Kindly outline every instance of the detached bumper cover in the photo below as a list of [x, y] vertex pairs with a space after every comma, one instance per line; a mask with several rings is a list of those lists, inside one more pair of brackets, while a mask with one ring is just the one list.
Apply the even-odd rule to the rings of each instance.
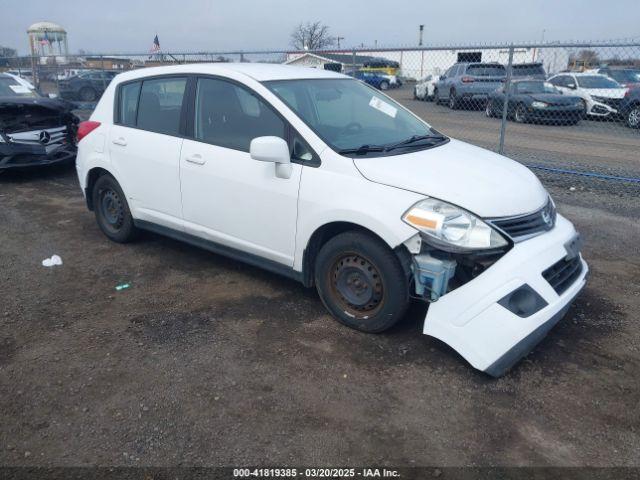
[[[558, 214], [556, 226], [553, 230], [523, 242], [518, 243], [501, 259], [472, 281], [445, 295], [430, 305], [425, 321], [423, 332], [447, 343], [465, 358], [472, 366], [493, 376], [500, 376], [532, 349], [566, 313], [572, 301], [584, 286], [588, 272], [587, 264], [580, 258], [581, 266], [580, 275], [559, 295], [543, 276], [543, 272], [573, 252], [568, 252], [566, 247], [576, 235], [573, 224]], [[546, 306], [526, 318], [520, 317], [498, 303], [504, 297], [525, 284], [529, 285], [546, 302]]]

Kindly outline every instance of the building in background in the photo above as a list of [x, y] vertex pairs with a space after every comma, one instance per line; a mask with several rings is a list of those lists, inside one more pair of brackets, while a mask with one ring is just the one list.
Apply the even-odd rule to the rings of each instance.
[[52, 22], [43, 21], [35, 23], [29, 27], [27, 31], [30, 51], [32, 57], [37, 57], [40, 64], [54, 63], [66, 63], [68, 54], [67, 31], [61, 26]]

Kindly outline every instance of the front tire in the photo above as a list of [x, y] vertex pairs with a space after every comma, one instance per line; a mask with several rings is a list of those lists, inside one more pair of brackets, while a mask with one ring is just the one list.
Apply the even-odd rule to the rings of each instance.
[[350, 328], [369, 333], [377, 333], [388, 329], [401, 319], [409, 304], [409, 286], [408, 277], [395, 253], [380, 240], [370, 235], [355, 231], [350, 231], [338, 235], [327, 242], [318, 253], [315, 264], [315, 281], [317, 290], [324, 305], [337, 320]]
[[625, 118], [626, 123], [629, 128], [633, 128], [635, 129], [640, 128], [640, 104], [633, 106], [626, 115]]
[[380, 83], [380, 90], [385, 91], [389, 89], [389, 83], [385, 81], [384, 81]]
[[517, 123], [527, 123], [528, 119], [528, 114], [527, 116], [526, 108], [523, 104], [519, 104], [516, 108], [514, 115], [514, 118]]
[[118, 183], [111, 175], [106, 174], [97, 179], [92, 192], [92, 197], [95, 214], [98, 225], [104, 234], [113, 241], [120, 243], [126, 243], [132, 241], [137, 237], [139, 232], [135, 226], [126, 198], [121, 188]]

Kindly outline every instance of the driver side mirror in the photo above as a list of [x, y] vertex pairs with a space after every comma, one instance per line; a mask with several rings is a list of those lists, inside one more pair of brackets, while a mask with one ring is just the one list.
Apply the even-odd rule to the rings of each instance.
[[292, 173], [292, 168], [288, 144], [284, 139], [274, 136], [264, 136], [255, 138], [250, 142], [250, 154], [251, 158], [258, 161], [275, 163], [275, 171], [276, 177], [286, 179], [290, 178]]
[[441, 75], [439, 78], [439, 80], [444, 80], [446, 79], [446, 75]]
[[576, 84], [574, 83], [569, 83], [568, 82], [567, 87], [573, 90], [577, 89], [576, 88]]

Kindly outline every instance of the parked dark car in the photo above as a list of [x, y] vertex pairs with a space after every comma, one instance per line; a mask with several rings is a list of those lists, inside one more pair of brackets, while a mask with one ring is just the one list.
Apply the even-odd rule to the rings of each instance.
[[372, 71], [357, 71], [350, 73], [353, 77], [363, 81], [368, 84], [380, 90], [387, 90], [390, 88], [396, 88], [402, 85], [401, 84], [400, 80], [395, 76]]
[[512, 78], [517, 79], [523, 78], [544, 80], [547, 78], [547, 74], [541, 62], [534, 62], [530, 63], [526, 63], [516, 64], [512, 65], [511, 70]]
[[626, 93], [619, 106], [619, 113], [629, 128], [640, 128], [640, 88], [631, 88]]
[[65, 80], [59, 80], [59, 93], [62, 98], [72, 100], [77, 100], [85, 102], [93, 102], [98, 100], [110, 82], [118, 72], [106, 71], [89, 71], [80, 73]]
[[0, 172], [11, 168], [23, 168], [75, 161], [76, 151], [75, 138], [78, 119], [71, 111], [71, 105], [63, 100], [44, 97], [34, 90], [22, 84], [10, 75], [0, 74]]
[[496, 63], [456, 63], [443, 74], [436, 84], [434, 92], [434, 103], [446, 102], [451, 109], [457, 109], [463, 104], [474, 106], [484, 106], [490, 93], [494, 91], [504, 82], [506, 75], [506, 69], [503, 65]]
[[[564, 95], [552, 85], [542, 80], [532, 79], [513, 80], [510, 86], [510, 90], [507, 111], [507, 117], [519, 123], [533, 122], [559, 124], [575, 124], [581, 119], [584, 112], [584, 106], [581, 98], [576, 96]], [[490, 94], [485, 111], [488, 117], [501, 116], [505, 99], [505, 88], [501, 87]]]
[[624, 87], [633, 88], [640, 88], [640, 69], [624, 68], [603, 67], [593, 70], [597, 73], [603, 74], [616, 81]]

